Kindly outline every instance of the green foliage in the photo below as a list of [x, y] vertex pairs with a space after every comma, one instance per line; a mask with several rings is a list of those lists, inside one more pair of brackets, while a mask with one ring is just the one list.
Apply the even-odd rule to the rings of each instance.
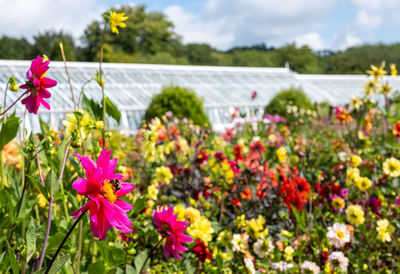
[[192, 120], [194, 124], [199, 125], [210, 125], [209, 120], [205, 113], [203, 106], [203, 102], [196, 96], [195, 92], [182, 87], [174, 86], [168, 86], [163, 89], [161, 93], [154, 96], [153, 97], [144, 117], [146, 121], [150, 121], [153, 117], [162, 117], [167, 111], [171, 111], [175, 117], [181, 118], [185, 118]]
[[277, 114], [284, 117], [287, 117], [287, 106], [296, 106], [300, 109], [312, 109], [312, 104], [309, 99], [304, 93], [301, 89], [292, 87], [292, 88], [279, 92], [269, 103], [265, 108], [265, 113], [273, 114]]
[[55, 60], [59, 61], [63, 59], [61, 53], [59, 46], [59, 43], [62, 42], [63, 44], [65, 56], [68, 61], [75, 61], [76, 59], [75, 55], [74, 40], [72, 36], [61, 31], [59, 32], [47, 31], [43, 33], [40, 33], [34, 37], [34, 43], [32, 46], [32, 51], [31, 56], [35, 57], [38, 55], [46, 54], [51, 60]]
[[32, 47], [28, 41], [24, 38], [19, 39], [6, 36], [4, 36], [0, 38], [0, 59], [19, 59], [23, 60], [30, 59], [31, 57], [31, 47]]
[[16, 116], [15, 111], [11, 116], [7, 117], [4, 123], [1, 128], [0, 133], [0, 150], [2, 150], [4, 146], [8, 143], [13, 139], [14, 139], [17, 134], [19, 127], [20, 123], [20, 119]]

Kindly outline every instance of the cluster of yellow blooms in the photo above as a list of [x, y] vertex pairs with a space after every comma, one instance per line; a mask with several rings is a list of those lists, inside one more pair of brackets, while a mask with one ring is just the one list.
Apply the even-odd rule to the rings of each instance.
[[378, 235], [377, 237], [380, 241], [385, 242], [391, 242], [391, 233], [393, 233], [394, 229], [393, 225], [391, 225], [387, 219], [377, 220], [377, 225], [376, 229], [378, 233]]
[[96, 121], [92, 119], [88, 113], [81, 109], [76, 111], [76, 113], [70, 114], [66, 114], [67, 119], [63, 121], [63, 125], [65, 126], [65, 132], [70, 136], [73, 132], [77, 132], [79, 138], [85, 139], [90, 132], [94, 129], [103, 129], [104, 125], [103, 121]]
[[365, 221], [364, 212], [361, 206], [359, 205], [350, 205], [346, 210], [346, 215], [347, 221], [348, 221], [353, 225], [358, 226], [364, 223]]
[[224, 161], [218, 162], [215, 158], [211, 158], [208, 162], [208, 166], [211, 168], [212, 174], [211, 176], [216, 182], [221, 175], [225, 181], [229, 184], [233, 184], [234, 175], [235, 175], [230, 164], [229, 164], [227, 159], [222, 160]]
[[214, 233], [214, 229], [212, 228], [211, 223], [205, 216], [202, 216], [199, 210], [195, 208], [191, 207], [186, 208], [182, 205], [175, 206], [174, 212], [177, 216], [178, 220], [189, 220], [190, 224], [187, 229], [187, 233], [195, 239], [200, 239], [206, 244], [212, 240], [212, 234]]
[[347, 185], [353, 185], [357, 187], [360, 191], [366, 191], [372, 186], [372, 182], [369, 178], [360, 176], [360, 171], [357, 167], [361, 164], [362, 160], [361, 156], [353, 155], [349, 158], [350, 162], [353, 167], [347, 169], [346, 177], [346, 181]]

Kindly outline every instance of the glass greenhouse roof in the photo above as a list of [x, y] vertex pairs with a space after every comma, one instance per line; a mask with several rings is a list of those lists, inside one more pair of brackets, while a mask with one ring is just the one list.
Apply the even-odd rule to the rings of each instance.
[[[302, 88], [313, 102], [328, 101], [333, 105], [348, 103], [352, 95], [361, 93], [366, 80], [366, 76], [342, 75], [302, 75], [291, 71], [287, 68], [261, 68], [160, 65], [104, 63], [103, 68], [105, 76], [105, 93], [119, 108], [122, 114], [121, 121], [118, 126], [110, 120], [111, 125], [128, 132], [134, 131], [140, 126], [142, 117], [153, 95], [160, 92], [163, 86], [172, 84], [182, 86], [194, 90], [199, 97], [203, 98], [206, 111], [215, 129], [220, 129], [229, 124], [231, 115], [236, 107], [240, 107], [241, 112], [249, 112], [256, 109], [262, 110], [263, 106], [279, 91], [293, 86]], [[41, 107], [38, 114], [43, 120], [50, 121], [52, 125], [59, 127], [66, 113], [72, 112], [73, 108], [70, 91], [63, 63], [53, 61], [47, 76], [58, 81], [57, 87], [51, 89], [52, 97], [48, 100], [51, 106], [51, 111]], [[68, 62], [68, 68], [74, 92], [74, 97], [78, 98], [83, 85], [93, 77], [98, 67], [98, 63]], [[4, 90], [9, 76], [14, 76], [20, 85], [25, 81], [25, 74], [30, 66], [30, 61], [20, 61], [0, 60], [0, 90]], [[99, 102], [101, 98], [101, 90], [96, 82], [92, 81], [85, 86], [85, 95]], [[39, 126], [38, 118], [34, 115], [30, 115], [26, 125], [28, 129], [38, 130]], [[9, 92], [7, 98], [7, 105], [11, 104], [20, 95]], [[400, 90], [400, 77], [389, 81], [395, 90]], [[16, 110], [22, 117], [24, 110], [24, 106], [18, 102]], [[256, 100], [251, 100], [251, 94], [255, 90], [258, 94]]]

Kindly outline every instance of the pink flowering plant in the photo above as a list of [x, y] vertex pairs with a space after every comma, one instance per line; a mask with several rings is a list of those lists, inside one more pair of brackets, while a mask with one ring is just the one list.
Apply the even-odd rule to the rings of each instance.
[[[248, 109], [232, 108], [229, 126], [220, 132], [194, 124], [189, 117], [178, 118], [172, 111], [146, 122], [133, 136], [113, 130], [107, 122], [110, 118], [118, 122], [122, 115], [107, 95], [107, 73], [102, 70], [103, 47], [108, 56], [108, 46], [125, 27], [135, 29], [123, 10], [109, 10], [104, 14], [99, 33], [105, 39], [100, 39], [99, 69], [89, 81], [95, 81], [99, 101], [87, 97], [84, 87], [77, 98], [72, 86], [70, 96], [72, 109], [56, 127], [36, 116], [51, 109], [53, 87], [66, 84], [71, 76], [66, 72], [66, 83], [57, 83], [51, 76], [54, 64], [43, 55], [35, 57], [27, 66], [26, 80], [10, 77], [5, 84], [4, 100], [0, 115], [0, 226], [3, 235], [0, 246], [0, 273], [400, 273], [400, 196], [399, 192], [400, 164], [400, 106], [398, 96], [392, 93], [385, 65], [371, 67], [362, 97], [353, 99], [345, 106], [328, 106], [324, 103], [302, 109], [294, 105], [287, 105], [278, 113], [260, 113], [258, 107]], [[40, 132], [27, 132], [24, 126], [29, 116], [39, 118]], [[258, 102], [264, 97], [263, 90], [259, 89], [248, 94], [250, 100]], [[16, 92], [18, 98], [10, 103], [7, 92]], [[389, 67], [394, 77], [397, 72], [393, 64]], [[28, 115], [21, 115], [16, 106], [21, 107]], [[373, 101], [371, 95], [381, 99], [382, 104]], [[65, 58], [62, 44], [59, 53]]]

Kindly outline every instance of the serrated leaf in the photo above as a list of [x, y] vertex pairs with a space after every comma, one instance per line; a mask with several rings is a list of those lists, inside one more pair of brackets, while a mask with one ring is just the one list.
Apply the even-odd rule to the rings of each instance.
[[121, 118], [121, 113], [116, 105], [107, 97], [106, 98], [106, 113], [114, 119], [119, 123]]
[[40, 225], [32, 218], [30, 220], [26, 234], [27, 254], [27, 256], [36, 250], [36, 242], [38, 238], [43, 238], [43, 232], [41, 229]]
[[61, 255], [60, 254], [53, 264], [49, 272], [47, 273], [52, 274], [58, 273], [58, 272], [62, 267], [68, 260], [70, 256], [69, 254], [63, 256]]
[[0, 133], [0, 150], [2, 150], [5, 145], [15, 138], [18, 132], [20, 121], [19, 117], [16, 116], [15, 111], [11, 116], [7, 117], [4, 123], [1, 128]]
[[57, 193], [59, 189], [59, 185], [57, 179], [57, 177], [54, 171], [55, 170], [51, 170], [47, 176], [46, 179], [45, 183], [47, 191], [48, 190], [50, 190], [50, 193], [52, 197], [54, 197], [56, 193]]

